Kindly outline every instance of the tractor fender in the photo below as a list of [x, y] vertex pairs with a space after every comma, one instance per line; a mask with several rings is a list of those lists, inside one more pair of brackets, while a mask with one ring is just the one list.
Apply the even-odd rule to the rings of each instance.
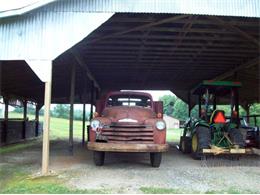
[[192, 132], [192, 136], [196, 131], [197, 127], [203, 127], [210, 128], [210, 126], [208, 125], [209, 124], [203, 121], [199, 121], [195, 123], [194, 128]]

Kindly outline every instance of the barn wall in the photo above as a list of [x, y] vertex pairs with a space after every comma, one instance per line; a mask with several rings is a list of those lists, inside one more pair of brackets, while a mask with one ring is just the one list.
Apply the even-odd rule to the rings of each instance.
[[[9, 120], [7, 124], [8, 126], [8, 128], [6, 134], [6, 141], [4, 144], [2, 138], [4, 135], [3, 131], [4, 121], [0, 121], [0, 145], [4, 145], [8, 144], [15, 143], [19, 142], [23, 140], [22, 138], [23, 126], [23, 121], [21, 120]], [[29, 139], [36, 137], [35, 134], [35, 128], [36, 122], [34, 121], [26, 121], [25, 124], [25, 134], [26, 140]], [[42, 133], [43, 127], [42, 123], [39, 123], [39, 135], [43, 134]]]

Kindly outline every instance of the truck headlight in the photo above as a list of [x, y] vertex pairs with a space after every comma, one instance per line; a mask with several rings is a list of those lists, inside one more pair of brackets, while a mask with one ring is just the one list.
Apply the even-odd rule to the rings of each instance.
[[97, 130], [96, 129], [101, 127], [101, 122], [98, 120], [92, 120], [90, 124], [90, 125], [93, 130]]
[[158, 130], [162, 130], [166, 128], [166, 125], [164, 121], [157, 121], [156, 123], [156, 127]]

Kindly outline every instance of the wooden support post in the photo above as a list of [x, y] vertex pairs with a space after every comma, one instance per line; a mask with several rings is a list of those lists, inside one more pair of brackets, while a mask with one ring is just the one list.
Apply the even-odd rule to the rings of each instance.
[[213, 110], [216, 110], [217, 103], [216, 99], [216, 95], [214, 95], [213, 100]]
[[201, 95], [199, 95], [198, 98], [198, 106], [199, 108], [198, 107], [199, 111], [199, 119], [201, 116]]
[[91, 81], [91, 100], [90, 115], [90, 120], [92, 120], [93, 116], [93, 110], [94, 98], [94, 94], [95, 88], [94, 83], [95, 82]]
[[239, 116], [240, 118], [239, 109], [239, 93], [237, 88], [235, 91], [235, 109], [237, 112], [237, 121], [238, 125], [240, 121]]
[[69, 128], [69, 150], [72, 155], [73, 153], [73, 128], [74, 112], [74, 105], [75, 89], [75, 81], [76, 71], [76, 67], [74, 63], [72, 66], [71, 75], [70, 92], [70, 111]]
[[8, 123], [8, 111], [9, 99], [4, 97], [5, 110], [4, 111], [4, 121], [3, 125], [2, 138], [2, 143], [6, 143], [7, 139]]
[[84, 102], [83, 107], [83, 115], [82, 128], [83, 126], [82, 131], [82, 146], [86, 145], [85, 144], [85, 127], [86, 115], [85, 111], [86, 109], [86, 105]]
[[189, 91], [188, 96], [188, 115], [190, 118], [191, 114], [191, 102], [190, 97], [191, 99], [190, 95], [191, 96]]
[[50, 121], [50, 114], [51, 96], [51, 90], [52, 86], [51, 82], [52, 78], [52, 64], [48, 64], [49, 66], [48, 74], [49, 78], [45, 80], [45, 88], [44, 107], [44, 115], [43, 134], [43, 140], [42, 159], [42, 175], [46, 175], [48, 174], [49, 166], [49, 139]]
[[22, 139], [26, 139], [26, 128], [27, 114], [27, 102], [25, 99], [23, 102], [23, 124], [22, 135]]
[[35, 116], [35, 136], [38, 137], [39, 135], [39, 113], [41, 106], [41, 105], [37, 103], [36, 105]]

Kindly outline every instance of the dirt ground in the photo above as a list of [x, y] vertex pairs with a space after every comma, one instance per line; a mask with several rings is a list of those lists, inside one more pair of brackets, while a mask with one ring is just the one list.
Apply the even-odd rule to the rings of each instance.
[[[106, 153], [105, 165], [101, 167], [96, 167], [92, 160], [92, 152], [87, 150], [81, 146], [80, 142], [75, 142], [74, 152], [73, 156], [69, 154], [67, 141], [53, 141], [51, 144], [50, 169], [56, 174], [58, 178], [64, 180], [64, 184], [68, 187], [79, 189], [102, 189], [114, 193], [142, 193], [142, 188], [158, 188], [173, 189], [177, 192], [194, 193], [232, 193], [235, 188], [235, 192], [248, 193], [260, 193], [260, 162], [259, 157], [252, 156], [246, 157], [241, 157], [239, 161], [225, 158], [211, 158], [207, 160], [198, 161], [192, 160], [190, 156], [184, 155], [176, 149], [176, 144], [172, 143], [169, 151], [163, 154], [163, 159], [160, 168], [152, 168], [149, 163], [149, 154]], [[1, 155], [0, 162], [0, 166], [6, 164], [21, 166], [26, 166], [30, 173], [34, 174], [40, 171], [41, 165], [41, 145], [40, 143], [35, 146], [22, 150]]]

